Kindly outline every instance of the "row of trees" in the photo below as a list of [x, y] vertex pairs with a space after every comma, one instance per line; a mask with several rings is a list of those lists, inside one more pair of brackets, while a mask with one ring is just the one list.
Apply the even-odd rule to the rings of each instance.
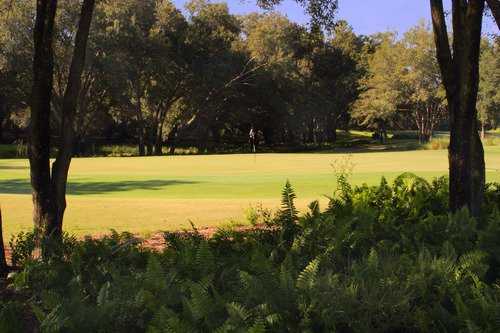
[[[226, 4], [195, 0], [188, 3], [185, 14], [167, 0], [97, 2], [88, 44], [88, 50], [74, 116], [73, 134], [74, 150], [83, 154], [91, 142], [134, 143], [138, 145], [140, 155], [161, 155], [165, 141], [174, 149], [177, 141], [203, 150], [213, 149], [226, 143], [240, 145], [246, 142], [250, 128], [254, 127], [260, 140], [267, 145], [335, 142], [337, 129], [352, 126], [378, 130], [382, 139], [387, 129], [417, 129], [422, 141], [427, 141], [438, 123], [445, 118], [446, 105], [431, 31], [422, 23], [408, 32], [400, 39], [393, 33], [384, 33], [371, 36], [357, 36], [346, 22], [338, 22], [334, 28], [321, 29], [316, 24], [307, 29], [276, 13], [237, 16], [230, 14]], [[31, 0], [10, 1], [2, 0], [0, 22], [2, 29], [0, 54], [2, 86], [0, 94], [0, 141], [10, 142], [22, 138], [28, 125], [32, 74], [29, 66], [34, 53], [31, 38], [35, 7]], [[61, 128], [65, 92], [79, 15], [80, 1], [72, 0], [59, 4], [54, 37], [54, 79], [51, 127]], [[498, 86], [498, 43], [485, 39], [480, 111], [482, 123], [487, 127], [497, 127]], [[62, 134], [54, 131], [55, 140]]]
[[[352, 110], [353, 117], [361, 124], [375, 130], [379, 130], [382, 139], [386, 128], [414, 128], [418, 130], [420, 142], [425, 142], [429, 141], [435, 128], [440, 124], [447, 126], [447, 107], [445, 90], [442, 81], [438, 62], [435, 56], [436, 52], [432, 30], [423, 20], [420, 24], [411, 29], [400, 39], [393, 33], [383, 33], [373, 37], [377, 46], [368, 59], [368, 75], [362, 79], [363, 90]], [[500, 83], [500, 56], [499, 58], [500, 38], [483, 38], [480, 64], [481, 78], [479, 86], [479, 95], [478, 112], [484, 134], [484, 128], [496, 128], [500, 121], [500, 94], [498, 90]]]
[[[240, 142], [245, 140], [252, 125], [266, 144], [334, 141], [337, 128], [341, 120], [345, 120], [349, 107], [359, 94], [359, 80], [365, 71], [362, 62], [367, 41], [357, 36], [345, 22], [325, 34], [318, 29], [307, 30], [277, 13], [237, 16], [230, 14], [226, 4], [195, 0], [188, 2], [185, 15], [169, 1], [160, 0], [100, 1], [96, 6], [75, 114], [74, 130], [76, 143], [84, 143], [90, 137], [100, 137], [112, 141], [137, 142], [140, 154], [161, 154], [163, 142], [178, 137], [204, 150], [225, 142]], [[33, 54], [31, 38], [34, 13], [33, 0], [3, 1], [0, 19], [2, 27], [1, 73], [6, 90], [2, 90], [3, 127], [26, 129], [32, 76], [29, 65]], [[79, 17], [79, 1], [71, 0], [59, 5], [54, 34], [54, 77], [51, 126], [55, 128], [60, 126], [73, 44]]]
[[369, 61], [369, 74], [364, 81], [365, 90], [358, 101], [354, 116], [364, 124], [378, 130], [383, 140], [386, 133], [386, 129], [397, 124], [405, 128], [417, 127], [419, 131], [419, 137], [421, 141], [428, 141], [445, 112], [444, 94], [439, 73], [437, 62], [434, 56], [435, 50], [433, 46], [432, 32], [425, 26], [425, 22], [407, 32], [402, 40], [397, 40], [393, 33], [386, 33], [378, 35], [379, 45]]

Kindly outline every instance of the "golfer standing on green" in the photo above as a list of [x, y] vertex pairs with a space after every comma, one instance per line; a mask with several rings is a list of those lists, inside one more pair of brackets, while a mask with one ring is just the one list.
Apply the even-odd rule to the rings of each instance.
[[255, 142], [256, 134], [254, 129], [253, 126], [252, 126], [249, 133], [249, 137], [251, 145], [252, 145], [253, 153], [256, 153], [256, 149]]

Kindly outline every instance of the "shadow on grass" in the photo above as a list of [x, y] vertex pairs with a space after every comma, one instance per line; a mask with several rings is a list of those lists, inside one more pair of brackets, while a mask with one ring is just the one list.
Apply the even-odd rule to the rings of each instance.
[[397, 144], [390, 143], [388, 144], [378, 144], [362, 145], [350, 147], [337, 147], [328, 149], [320, 150], [310, 151], [310, 153], [317, 154], [357, 154], [361, 153], [394, 152], [400, 152], [415, 151], [424, 149], [423, 146], [417, 143], [402, 144], [396, 143]]
[[[167, 186], [196, 184], [200, 182], [192, 181], [166, 180], [146, 180], [142, 181], [131, 181], [109, 182], [69, 182], [68, 187], [68, 194], [73, 195], [79, 195], [102, 194], [113, 192], [123, 192], [137, 190], [161, 190]], [[31, 186], [29, 180], [19, 179], [13, 179], [11, 180], [0, 180], [0, 194], [31, 194]]]
[[16, 166], [4, 165], [0, 165], [0, 170], [26, 170], [30, 168], [27, 166]]

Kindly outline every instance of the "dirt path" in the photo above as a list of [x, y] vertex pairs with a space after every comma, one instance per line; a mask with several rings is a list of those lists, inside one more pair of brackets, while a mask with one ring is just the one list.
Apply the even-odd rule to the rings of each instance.
[[[163, 232], [159, 232], [146, 239], [142, 240], [142, 246], [145, 248], [157, 251], [162, 251], [166, 246], [166, 244]], [[202, 236], [207, 239], [212, 237], [220, 228], [214, 227], [203, 228], [197, 229], [198, 233]], [[242, 232], [249, 231], [257, 229], [263, 229], [267, 227], [264, 225], [257, 225], [255, 226], [244, 226], [236, 227], [234, 230], [238, 232]]]
[[[164, 236], [164, 232], [158, 232], [145, 239], [137, 235], [136, 236], [140, 241], [143, 248], [152, 250], [160, 252], [166, 247], [166, 242]], [[198, 233], [205, 238], [210, 238], [217, 232], [219, 228], [215, 227], [208, 227], [204, 228], [197, 229]], [[234, 230], [238, 232], [242, 232], [249, 231], [256, 229], [263, 229], [267, 227], [264, 225], [257, 225], [255, 226], [244, 226], [236, 227]], [[11, 258], [12, 252], [10, 248], [6, 245], [5, 253], [8, 264], [12, 263], [11, 262]], [[97, 238], [101, 238], [107, 235], [98, 235]], [[179, 233], [184, 231], [178, 231]]]

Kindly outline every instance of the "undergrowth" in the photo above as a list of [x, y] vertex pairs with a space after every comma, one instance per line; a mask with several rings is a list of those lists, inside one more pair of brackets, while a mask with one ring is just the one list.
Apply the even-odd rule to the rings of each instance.
[[[443, 150], [448, 149], [449, 143], [449, 138], [435, 138], [423, 146], [424, 149], [429, 150]], [[482, 141], [483, 146], [496, 146], [500, 145], [500, 140], [499, 138], [492, 135], [487, 135]]]
[[[393, 332], [500, 332], [500, 185], [488, 185], [483, 217], [475, 220], [464, 210], [452, 215], [448, 213], [448, 186], [446, 178], [439, 178], [430, 183], [412, 174], [403, 174], [390, 185], [383, 178], [379, 186], [352, 187], [345, 175], [339, 175], [339, 188], [330, 199], [328, 206], [321, 210], [318, 202], [311, 203], [309, 212], [300, 217], [294, 205], [295, 193], [288, 182], [282, 192], [282, 210], [276, 214], [251, 215], [252, 221], [261, 227], [241, 233], [230, 228], [220, 229], [211, 239], [205, 239], [196, 230], [179, 233], [164, 233], [168, 246], [160, 253], [144, 249], [132, 235], [115, 233], [103, 239], [87, 239], [79, 241], [67, 236], [54, 256], [43, 260], [34, 258], [32, 236], [24, 234], [13, 241], [16, 264], [24, 268], [12, 278], [10, 288], [31, 295], [26, 302], [39, 323], [41, 332]], [[0, 299], [0, 330], [13, 333], [22, 323], [20, 310], [25, 305]]]

